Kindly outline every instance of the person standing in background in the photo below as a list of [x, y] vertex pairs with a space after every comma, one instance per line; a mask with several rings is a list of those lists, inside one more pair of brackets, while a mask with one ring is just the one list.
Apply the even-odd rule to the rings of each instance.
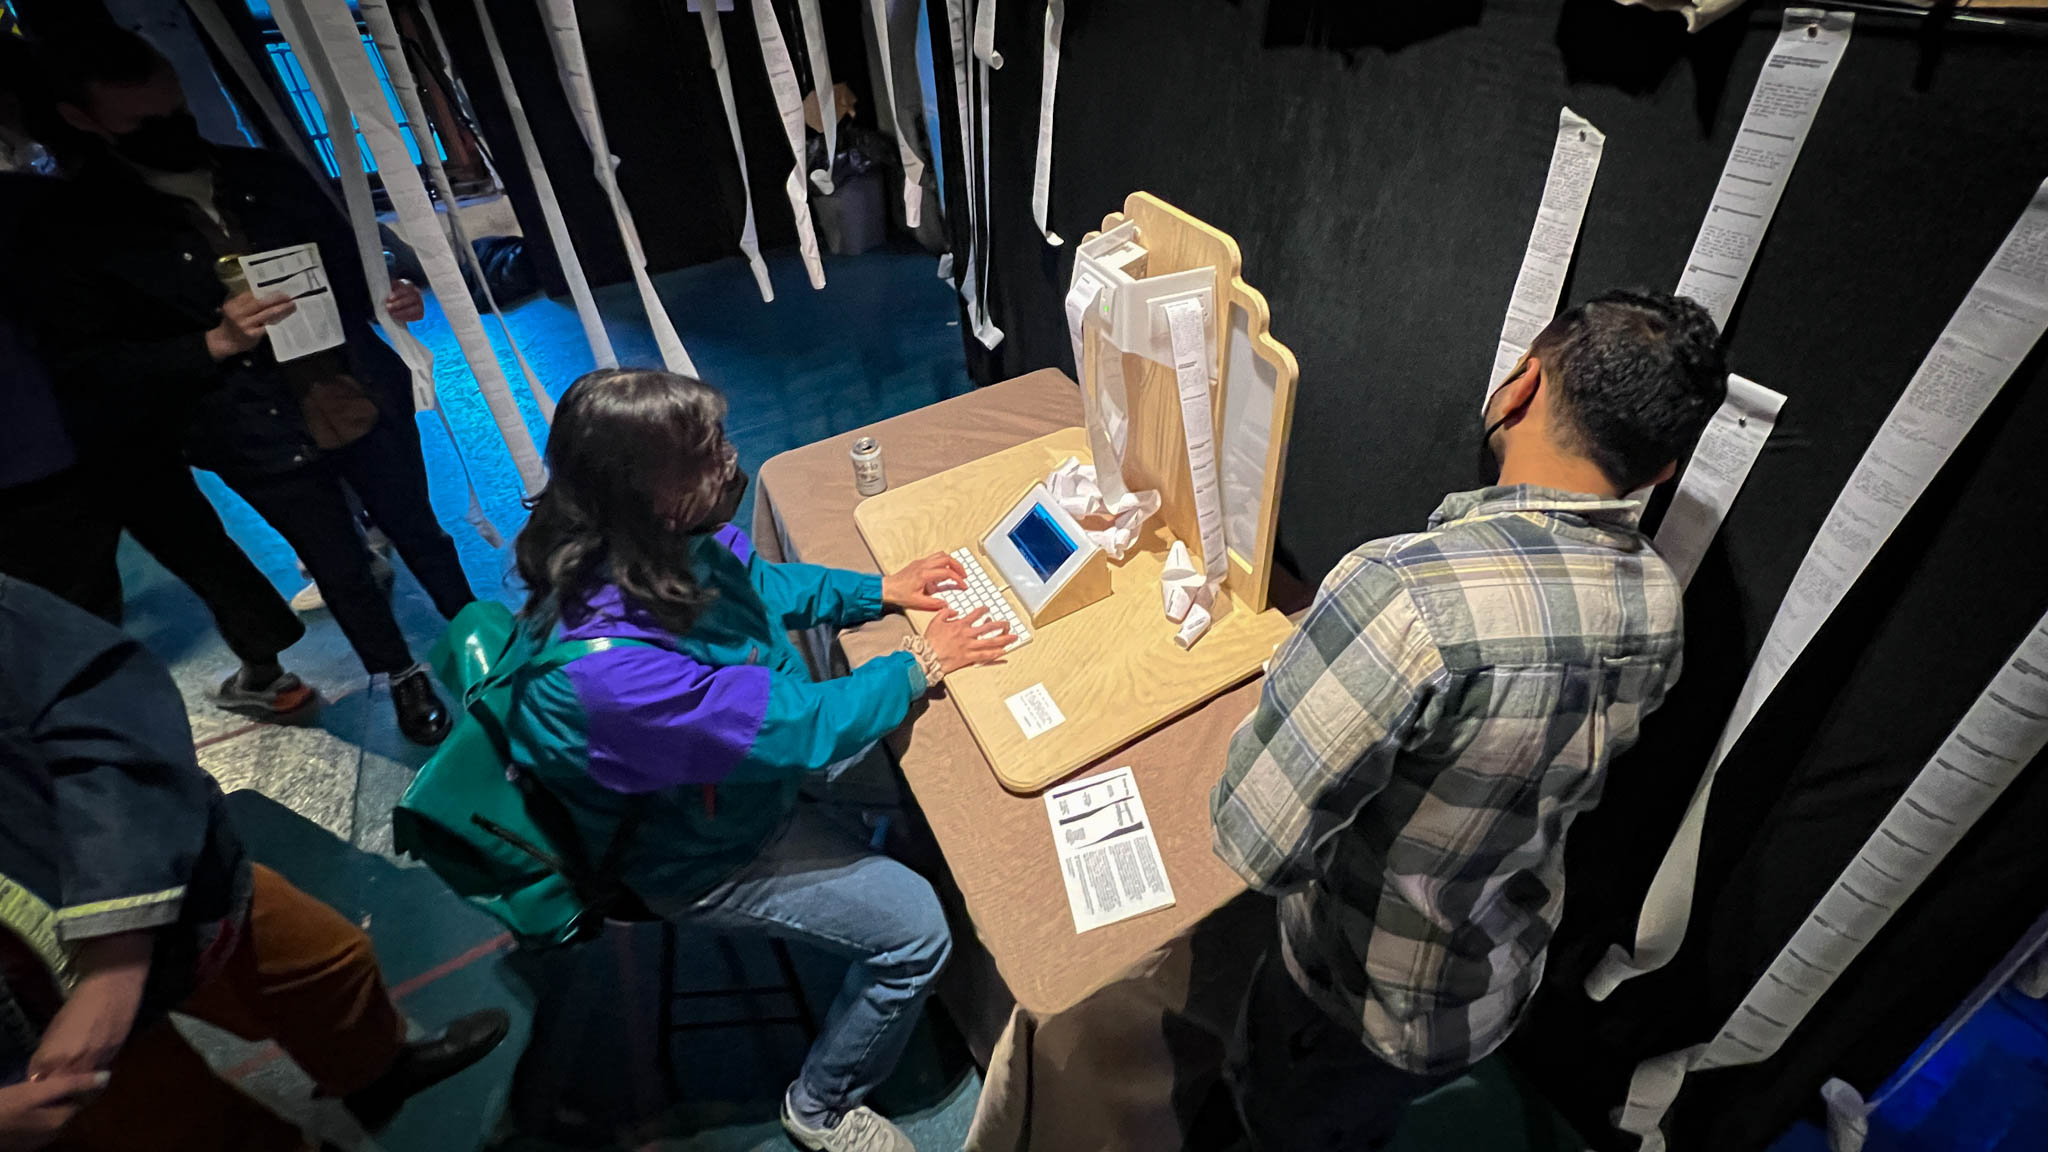
[[[451, 722], [427, 669], [416, 661], [376, 578], [343, 488], [353, 489], [445, 618], [475, 599], [452, 541], [431, 510], [406, 366], [373, 330], [374, 314], [351, 231], [325, 191], [291, 159], [264, 151], [214, 146], [200, 136], [172, 67], [153, 47], [131, 32], [111, 29], [53, 46], [58, 115], [96, 145], [79, 168], [64, 238], [68, 258], [41, 295], [43, 326], [62, 395], [83, 417], [113, 423], [112, 438], [157, 452], [178, 443], [191, 464], [215, 472], [281, 534], [305, 564], [366, 670], [388, 678], [399, 728], [415, 743], [439, 743]], [[281, 363], [272, 354], [265, 329], [295, 311], [292, 300], [226, 290], [214, 272], [217, 258], [316, 242], [347, 337], [342, 346]], [[418, 289], [401, 280], [384, 304], [393, 321], [409, 324], [425, 313]]]
[[242, 667], [223, 685], [222, 703], [277, 713], [292, 711], [312, 701], [313, 691], [279, 664], [279, 654], [305, 634], [276, 591], [234, 542], [173, 446], [79, 437], [64, 417], [31, 322], [29, 306], [64, 253], [50, 249], [50, 222], [61, 215], [70, 185], [59, 178], [54, 153], [36, 138], [60, 132], [52, 122], [31, 126], [31, 108], [49, 109], [41, 62], [27, 41], [0, 35], [0, 211], [0, 399], [0, 571], [39, 584], [114, 624], [123, 620], [123, 595], [116, 551], [123, 528], [204, 601]]
[[1240, 1016], [1228, 1074], [1254, 1148], [1292, 1152], [1382, 1149], [1392, 1138], [1408, 1102], [1487, 1056], [1511, 1034], [1539, 982], [1564, 899], [1564, 841], [1573, 819], [1597, 805], [1610, 761], [1628, 748], [1678, 677], [1683, 634], [1680, 584], [1636, 525], [1643, 507], [1628, 494], [1669, 478], [1725, 397], [1727, 374], [1713, 320], [1697, 302], [1664, 294], [1614, 291], [1561, 314], [1547, 327], [1485, 405], [1483, 443], [1500, 465], [1491, 487], [1446, 496], [1425, 531], [1364, 543], [1337, 564], [1296, 634], [1275, 654], [1258, 707], [1231, 739], [1226, 773], [1210, 797], [1216, 854], [1256, 888], [1279, 897], [1278, 940], [1259, 965]]

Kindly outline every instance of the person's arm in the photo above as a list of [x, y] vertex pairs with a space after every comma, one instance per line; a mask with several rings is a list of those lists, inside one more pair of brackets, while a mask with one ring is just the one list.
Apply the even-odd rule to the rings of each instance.
[[79, 984], [49, 1028], [30, 1066], [33, 1072], [89, 1071], [106, 1066], [127, 1036], [146, 980], [155, 930], [179, 919], [186, 883], [209, 835], [216, 786], [196, 764], [182, 699], [165, 668], [132, 638], [43, 590], [0, 577], [0, 675], [28, 713], [28, 736], [51, 783], [62, 850], [57, 931], [77, 961]]
[[1276, 895], [1297, 890], [1321, 874], [1324, 846], [1385, 788], [1395, 756], [1411, 738], [1444, 665], [1397, 576], [1369, 560], [1353, 570], [1334, 575], [1296, 633], [1277, 654], [1266, 677], [1259, 706], [1231, 738], [1227, 771], [1210, 796], [1216, 854], [1254, 887]]
[[39, 292], [31, 294], [30, 307], [38, 334], [38, 343], [49, 367], [63, 385], [61, 392], [85, 403], [125, 405], [140, 397], [178, 389], [197, 394], [217, 385], [223, 377], [207, 330], [199, 327], [174, 336], [136, 339], [122, 329], [118, 307], [110, 311], [106, 292], [78, 270], [53, 267]]
[[108, 1074], [104, 1071], [86, 1074], [62, 1074], [0, 1087], [0, 1152], [33, 1152], [54, 1142], [71, 1120], [105, 1089], [109, 1080]]
[[772, 563], [757, 555], [744, 531], [729, 524], [714, 536], [747, 566], [751, 582], [772, 614], [788, 629], [801, 630], [821, 624], [846, 628], [879, 618], [885, 611], [881, 576], [799, 563]]
[[896, 728], [928, 688], [922, 671], [909, 653], [894, 653], [862, 665], [850, 674], [820, 683], [753, 665], [714, 667], [665, 648], [622, 644], [568, 664], [561, 675], [540, 678], [529, 689], [540, 712], [562, 715], [565, 702], [582, 713], [592, 779], [617, 792], [642, 793], [678, 786], [776, 778], [824, 768], [854, 754]]

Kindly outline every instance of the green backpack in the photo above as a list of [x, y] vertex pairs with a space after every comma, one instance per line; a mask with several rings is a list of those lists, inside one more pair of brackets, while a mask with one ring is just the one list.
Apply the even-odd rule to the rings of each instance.
[[607, 638], [556, 642], [537, 649], [506, 605], [478, 600], [460, 611], [430, 652], [429, 663], [440, 682], [462, 704], [448, 737], [419, 771], [392, 814], [395, 849], [423, 861], [455, 891], [504, 924], [523, 947], [545, 948], [595, 937], [609, 914], [632, 909], [638, 902], [617, 879], [618, 866], [646, 808], [643, 800], [630, 803], [600, 861], [590, 862], [568, 809], [514, 761], [505, 724], [515, 706], [520, 673], [546, 674], [591, 653], [642, 641]]

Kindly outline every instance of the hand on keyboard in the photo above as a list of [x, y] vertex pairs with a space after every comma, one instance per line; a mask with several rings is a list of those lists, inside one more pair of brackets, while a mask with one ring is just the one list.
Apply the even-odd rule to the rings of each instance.
[[939, 658], [943, 670], [947, 675], [967, 666], [991, 663], [1002, 658], [1014, 639], [1008, 627], [984, 611], [973, 609], [965, 611], [948, 610], [935, 617], [926, 627], [925, 638]]
[[946, 590], [956, 590], [964, 586], [966, 574], [959, 560], [947, 553], [936, 553], [911, 563], [883, 579], [882, 596], [885, 607], [929, 611], [938, 611], [947, 606], [938, 594]]
[[1030, 640], [1032, 634], [976, 557], [971, 548], [964, 547], [954, 551], [950, 556], [959, 564], [963, 574], [958, 587], [938, 590], [936, 596], [954, 611], [965, 612], [985, 611], [1003, 623], [1014, 637], [1007, 647], [1014, 648]]

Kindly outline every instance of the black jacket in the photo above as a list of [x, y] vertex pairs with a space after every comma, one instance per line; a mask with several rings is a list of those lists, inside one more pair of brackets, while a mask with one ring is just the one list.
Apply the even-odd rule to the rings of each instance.
[[[16, 979], [39, 968], [48, 976], [62, 963], [61, 945], [123, 932], [154, 929], [157, 942], [143, 1004], [144, 1016], [157, 1017], [191, 992], [200, 956], [247, 920], [250, 870], [215, 781], [196, 762], [184, 704], [166, 669], [132, 637], [41, 589], [0, 575], [0, 897], [0, 946]], [[49, 980], [0, 981], [0, 1086], [18, 1080], [55, 1005]]]
[[[232, 477], [276, 474], [302, 466], [318, 456], [297, 397], [264, 343], [245, 355], [216, 363], [205, 347], [204, 334], [218, 323], [225, 290], [216, 276], [213, 250], [181, 201], [148, 187], [120, 164], [102, 158], [78, 175], [57, 236], [63, 254], [44, 263], [47, 288], [37, 293], [42, 341], [81, 452], [96, 456], [181, 448], [191, 464]], [[346, 359], [385, 420], [412, 424], [409, 370], [372, 328], [374, 311], [350, 227], [312, 177], [294, 161], [272, 152], [221, 147], [216, 149], [215, 198], [239, 219], [253, 252], [316, 241], [344, 322]]]
[[34, 269], [42, 258], [41, 233], [65, 190], [63, 182], [39, 175], [0, 172], [0, 492], [47, 478], [69, 467], [75, 459], [71, 438], [60, 417], [51, 384], [27, 316], [27, 302], [34, 290]]

